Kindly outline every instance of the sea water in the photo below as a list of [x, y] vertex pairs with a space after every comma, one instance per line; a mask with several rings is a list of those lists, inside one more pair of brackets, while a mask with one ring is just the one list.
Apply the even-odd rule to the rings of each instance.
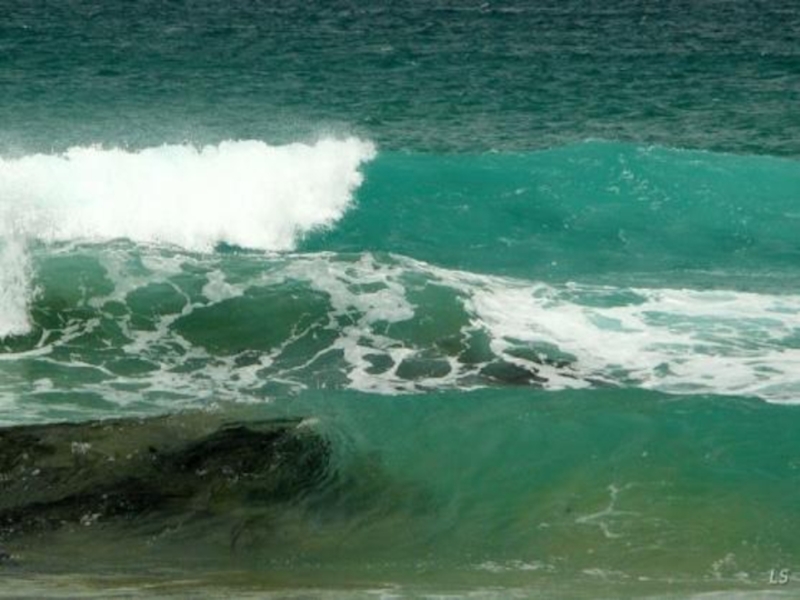
[[264, 522], [223, 510], [212, 519], [124, 528], [98, 520], [36, 536], [6, 536], [1, 595], [119, 595], [401, 597], [649, 597], [797, 595], [800, 562], [800, 332], [800, 11], [792, 1], [608, 2], [251, 2], [6, 2], [0, 8], [0, 423], [9, 426], [144, 417], [198, 410], [248, 420], [297, 416], [330, 442], [334, 464], [360, 490], [342, 504], [308, 498]]

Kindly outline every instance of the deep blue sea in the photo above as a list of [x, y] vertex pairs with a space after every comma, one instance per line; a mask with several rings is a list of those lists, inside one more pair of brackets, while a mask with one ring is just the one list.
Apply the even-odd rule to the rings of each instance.
[[[0, 596], [367, 598], [731, 598], [800, 597], [800, 48], [800, 4], [793, 0], [270, 1], [174, 0], [0, 0], [0, 427]], [[57, 517], [93, 468], [135, 454], [136, 442], [156, 456], [150, 425], [166, 414], [185, 432], [233, 422], [246, 429], [273, 419], [295, 420], [325, 443], [329, 478], [290, 500], [263, 502], [230, 476], [188, 507], [139, 511], [134, 518], [87, 508]], [[71, 459], [31, 438], [20, 448], [7, 436], [64, 428]], [[104, 423], [145, 423], [113, 437], [113, 452], [94, 437]], [[43, 468], [64, 478], [41, 483]]]

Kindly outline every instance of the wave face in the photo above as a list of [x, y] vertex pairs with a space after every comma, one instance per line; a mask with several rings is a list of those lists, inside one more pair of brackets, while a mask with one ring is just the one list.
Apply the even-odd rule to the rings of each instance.
[[[797, 456], [800, 443], [788, 424], [797, 408], [742, 401], [721, 403], [701, 396], [684, 403], [660, 394], [613, 390], [543, 392], [523, 387], [396, 397], [321, 391], [233, 410], [188, 412], [161, 418], [36, 426], [2, 431], [4, 463], [13, 462], [21, 445], [35, 450], [5, 473], [8, 492], [0, 500], [0, 533], [12, 525], [31, 534], [10, 536], [6, 545], [23, 570], [55, 571], [60, 585], [89, 580], [94, 587], [71, 595], [90, 596], [112, 584], [130, 597], [134, 585], [169, 586], [170, 592], [193, 597], [199, 592], [186, 586], [211, 587], [215, 597], [236, 597], [274, 587], [276, 578], [297, 593], [276, 592], [277, 597], [307, 597], [309, 585], [344, 590], [336, 598], [369, 598], [388, 593], [403, 598], [429, 598], [448, 589], [457, 598], [468, 584], [471, 598], [529, 598], [532, 588], [550, 598], [561, 598], [565, 589], [606, 597], [689, 597], [698, 590], [745, 589], [747, 598], [763, 597], [772, 564], [796, 553], [796, 476], [786, 456]], [[296, 433], [282, 444], [263, 439], [270, 417]], [[176, 571], [194, 575], [184, 583], [175, 580]], [[7, 565], [9, 586], [19, 582]], [[290, 418], [312, 413], [315, 419]], [[102, 582], [91, 577], [100, 569]]]
[[772, 275], [774, 289], [796, 288], [799, 259], [797, 191], [800, 187], [800, 167], [796, 161], [768, 157], [740, 156], [598, 141], [587, 142], [529, 153], [489, 153], [465, 155], [387, 154], [368, 166], [366, 183], [359, 193], [359, 208], [326, 235], [311, 237], [303, 248], [318, 250], [384, 250], [463, 270], [518, 276], [528, 279], [599, 281], [615, 284], [634, 277], [650, 286], [764, 287]]

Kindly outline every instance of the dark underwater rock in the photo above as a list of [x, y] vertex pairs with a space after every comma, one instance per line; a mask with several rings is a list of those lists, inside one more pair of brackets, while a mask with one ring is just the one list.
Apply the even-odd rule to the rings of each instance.
[[59, 424], [13, 427], [0, 430], [0, 540], [19, 534], [57, 529], [66, 525], [125, 521], [152, 514], [163, 515], [210, 514], [230, 510], [231, 505], [274, 505], [299, 501], [322, 485], [329, 476], [331, 452], [326, 440], [296, 419], [225, 423], [204, 414], [181, 414], [155, 418], [97, 421], [79, 424]]
[[535, 371], [506, 361], [499, 360], [488, 364], [481, 369], [480, 374], [485, 377], [493, 381], [508, 385], [518, 385], [522, 386], [535, 385], [540, 385], [547, 382], [547, 379], [541, 376]]

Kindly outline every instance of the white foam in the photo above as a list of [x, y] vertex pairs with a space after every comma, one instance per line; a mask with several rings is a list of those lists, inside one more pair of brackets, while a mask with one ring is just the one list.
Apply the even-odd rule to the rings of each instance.
[[292, 248], [299, 235], [318, 227], [330, 225], [340, 218], [351, 202], [353, 193], [363, 180], [358, 168], [376, 155], [373, 144], [354, 138], [340, 140], [326, 139], [313, 144], [269, 145], [260, 141], [232, 141], [200, 148], [189, 145], [167, 145], [136, 151], [77, 146], [60, 155], [31, 155], [16, 159], [0, 159], [0, 203], [15, 205], [30, 232], [47, 240], [82, 240], [101, 241], [123, 237], [137, 242], [170, 243], [191, 250], [207, 251], [221, 242], [265, 250], [284, 250]]
[[[341, 350], [350, 369], [348, 376], [352, 388], [362, 391], [391, 394], [403, 391], [413, 391], [416, 383], [396, 377], [396, 370], [405, 358], [413, 356], [416, 349], [403, 347], [390, 337], [373, 331], [377, 323], [396, 323], [411, 319], [415, 316], [415, 308], [406, 298], [406, 287], [399, 281], [405, 271], [404, 265], [394, 263], [386, 264], [377, 261], [372, 254], [366, 253], [356, 262], [337, 262], [333, 255], [323, 253], [295, 259], [289, 266], [286, 274], [290, 277], [307, 281], [314, 289], [324, 292], [330, 299], [333, 317], [349, 316], [352, 324], [340, 326], [339, 335], [331, 348]], [[372, 365], [366, 357], [377, 352], [382, 353], [391, 358], [393, 366], [388, 372], [376, 377], [368, 372]], [[372, 291], [365, 291], [363, 286], [377, 286]], [[443, 381], [437, 381], [435, 385], [443, 385]]]
[[202, 294], [212, 303], [217, 303], [229, 299], [241, 296], [244, 292], [241, 286], [236, 286], [226, 282], [224, 272], [215, 270], [207, 274], [207, 279], [208, 283], [202, 288]]
[[550, 344], [576, 358], [571, 366], [578, 378], [549, 381], [552, 387], [574, 387], [588, 380], [603, 381], [677, 393], [708, 393], [754, 395], [773, 401], [800, 402], [800, 350], [786, 345], [785, 340], [800, 331], [800, 296], [668, 289], [635, 289], [641, 301], [603, 307], [576, 301], [575, 292], [597, 298], [610, 292], [602, 288], [572, 285], [566, 290], [548, 286], [499, 281], [471, 294], [470, 307], [483, 327], [490, 332], [495, 352], [502, 355], [517, 343]]

